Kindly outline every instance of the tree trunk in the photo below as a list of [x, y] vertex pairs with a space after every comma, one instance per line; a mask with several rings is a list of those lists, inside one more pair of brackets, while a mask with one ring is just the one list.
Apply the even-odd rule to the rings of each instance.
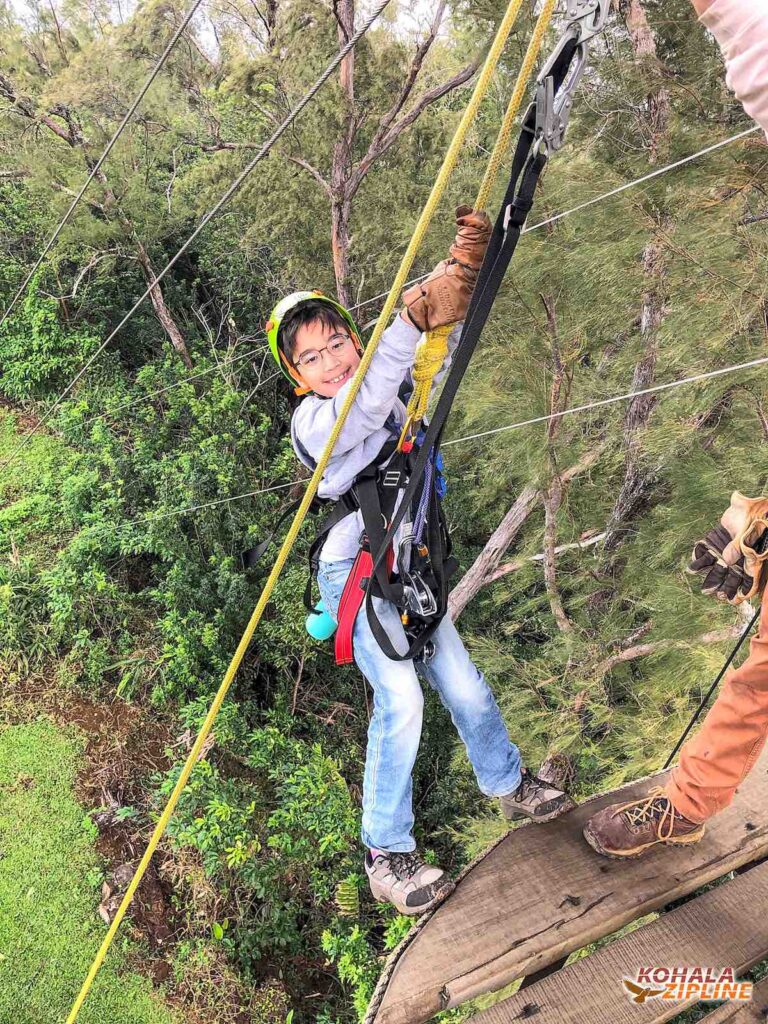
[[[343, 193], [340, 197], [338, 191], [334, 189], [331, 212], [331, 238], [333, 262], [336, 285], [336, 292], [338, 300], [343, 306], [349, 303], [347, 284], [349, 273], [349, 247], [350, 241], [349, 228], [351, 209], [351, 203]], [[338, 167], [334, 157], [334, 175]]]
[[[340, 65], [340, 85], [343, 97], [342, 122], [340, 135], [334, 146], [331, 176], [332, 211], [332, 250], [337, 296], [341, 304], [348, 304], [347, 283], [349, 272], [349, 261], [351, 198], [349, 188], [352, 175], [352, 149], [356, 128], [354, 86], [355, 52], [353, 48]], [[334, 10], [337, 20], [337, 31], [339, 47], [343, 47], [354, 33], [355, 0], [334, 0]]]
[[[658, 58], [655, 35], [646, 15], [642, 0], [620, 0], [619, 7], [625, 21], [636, 57], [642, 60], [657, 62]], [[670, 99], [668, 90], [662, 86], [650, 91], [646, 99], [647, 120], [650, 134], [649, 143], [649, 163], [654, 164], [657, 159], [659, 142], [667, 129], [670, 111]]]
[[[369, 140], [365, 154], [355, 164], [354, 153], [358, 130], [372, 112], [358, 110], [354, 91], [355, 51], [351, 51], [341, 63], [339, 81], [341, 92], [339, 135], [334, 144], [330, 172], [325, 174], [302, 155], [288, 152], [285, 157], [311, 174], [331, 200], [331, 245], [337, 296], [343, 304], [349, 301], [350, 247], [353, 241], [350, 228], [353, 201], [363, 181], [373, 166], [421, 116], [429, 107], [470, 80], [476, 73], [481, 57], [475, 57], [459, 71], [427, 89], [415, 101], [413, 95], [428, 53], [437, 39], [447, 5], [446, 0], [436, 0], [429, 29], [417, 45], [408, 69], [389, 109], [382, 115]], [[354, 33], [355, 0], [332, 0], [333, 13], [337, 23], [338, 44], [341, 49]], [[269, 38], [274, 38], [277, 0], [267, 0], [267, 15], [263, 18]], [[222, 140], [217, 136], [212, 146], [203, 145], [203, 149], [212, 152], [222, 149], [235, 149], [246, 145], [255, 149], [256, 143], [239, 143]]]
[[[188, 369], [192, 367], [192, 361], [188, 352], [184, 338], [170, 311], [167, 306], [160, 285], [156, 284], [150, 291], [150, 297], [154, 311], [173, 346]], [[137, 257], [145, 278], [147, 285], [151, 286], [156, 279], [156, 275], [149, 256], [141, 243], [137, 240], [136, 245]]]
[[[659, 399], [654, 394], [632, 399], [625, 414], [623, 435], [626, 454], [624, 479], [606, 528], [603, 571], [614, 569], [613, 556], [628, 535], [631, 525], [649, 505], [653, 487], [657, 479], [657, 467], [647, 465], [643, 460], [641, 436]], [[647, 286], [643, 295], [641, 313], [641, 334], [645, 339], [644, 354], [634, 369], [631, 391], [643, 390], [653, 384], [658, 355], [658, 332], [666, 312], [663, 292], [664, 256], [661, 244], [654, 240], [646, 246], [643, 255], [643, 268]]]
[[277, 0], [266, 0], [266, 10], [265, 21], [267, 32], [267, 48], [269, 53], [274, 52], [276, 41], [277, 12], [278, 6]]
[[[629, 532], [630, 525], [650, 504], [658, 468], [647, 465], [642, 456], [641, 435], [656, 405], [656, 397], [645, 396], [631, 401], [624, 418], [624, 444], [626, 452], [624, 479], [607, 525], [602, 566], [602, 572], [615, 575], [617, 568], [616, 554]], [[643, 252], [643, 268], [645, 284], [641, 305], [640, 332], [644, 342], [644, 352], [633, 372], [632, 390], [640, 390], [653, 385], [658, 354], [658, 333], [666, 313], [663, 282], [665, 270], [661, 238], [665, 225], [662, 219], [660, 235], [650, 241]], [[636, 58], [657, 60], [656, 38], [648, 20], [641, 0], [621, 0], [620, 9], [625, 18]], [[660, 142], [667, 131], [670, 111], [669, 93], [663, 85], [648, 93], [646, 106], [649, 137], [649, 163], [655, 163]], [[607, 595], [595, 595], [597, 602]]]

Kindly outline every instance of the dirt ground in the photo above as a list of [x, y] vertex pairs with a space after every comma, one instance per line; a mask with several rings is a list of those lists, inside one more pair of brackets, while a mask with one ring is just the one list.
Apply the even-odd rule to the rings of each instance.
[[[171, 762], [165, 751], [177, 744], [169, 725], [159, 719], [151, 720], [137, 707], [118, 699], [108, 703], [97, 704], [77, 694], [47, 687], [41, 682], [30, 682], [4, 694], [0, 709], [5, 723], [26, 721], [47, 713], [60, 727], [77, 726], [86, 736], [84, 767], [77, 778], [76, 795], [85, 808], [99, 809], [91, 816], [99, 831], [97, 850], [105, 859], [107, 871], [99, 913], [106, 922], [111, 921], [145, 848], [150, 829], [144, 810], [147, 793], [145, 786], [151, 774], [166, 771]], [[144, 942], [150, 953], [150, 961], [142, 965], [157, 983], [166, 980], [171, 972], [163, 953], [179, 932], [180, 924], [173, 900], [173, 888], [163, 871], [164, 852], [159, 850], [149, 867], [133, 899], [127, 922], [133, 937]]]
[[[193, 739], [187, 733], [176, 737], [169, 719], [117, 698], [101, 704], [38, 678], [0, 690], [0, 724], [20, 724], [47, 715], [62, 728], [76, 726], [85, 736], [84, 765], [75, 785], [79, 801], [90, 810], [99, 833], [96, 845], [107, 866], [99, 913], [105, 923], [111, 922], [153, 831], [147, 808], [152, 776], [170, 768], [172, 756], [185, 756]], [[199, 935], [200, 923], [217, 919], [219, 898], [193, 854], [179, 854], [162, 841], [136, 893], [122, 926], [141, 944], [131, 967], [151, 977], [156, 985], [166, 983], [169, 1003], [178, 1006], [188, 1024], [249, 1024], [285, 1020], [290, 1005], [283, 985], [268, 979], [258, 986], [245, 985], [227, 962], [223, 951], [213, 944], [207, 946], [204, 959], [180, 980], [173, 977], [172, 959], [176, 942], [189, 937], [191, 917], [193, 931]]]

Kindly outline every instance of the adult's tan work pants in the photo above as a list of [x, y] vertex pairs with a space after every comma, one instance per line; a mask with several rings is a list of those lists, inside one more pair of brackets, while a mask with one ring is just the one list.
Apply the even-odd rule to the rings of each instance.
[[691, 821], [703, 822], [727, 806], [732, 800], [737, 788], [758, 759], [768, 737], [768, 592], [763, 598], [758, 635], [751, 640], [750, 654], [743, 664], [726, 677], [721, 691], [705, 718], [700, 730], [681, 747], [679, 765], [673, 771], [665, 791], [676, 808]]

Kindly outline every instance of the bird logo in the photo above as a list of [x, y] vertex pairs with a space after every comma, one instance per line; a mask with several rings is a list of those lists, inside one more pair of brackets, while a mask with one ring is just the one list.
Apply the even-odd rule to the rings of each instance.
[[663, 994], [666, 990], [663, 988], [656, 989], [643, 987], [624, 977], [623, 984], [634, 1004], [643, 1005], [647, 999], [651, 999]]

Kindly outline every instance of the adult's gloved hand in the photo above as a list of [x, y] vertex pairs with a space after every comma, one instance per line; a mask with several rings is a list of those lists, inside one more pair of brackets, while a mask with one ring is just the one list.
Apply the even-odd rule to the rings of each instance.
[[735, 490], [731, 497], [731, 504], [721, 518], [720, 523], [695, 545], [687, 572], [703, 577], [702, 592], [734, 605], [751, 598], [763, 589], [768, 575], [765, 568], [768, 557], [768, 498], [750, 499]]
[[425, 280], [414, 285], [404, 291], [402, 297], [410, 321], [423, 332], [440, 326], [453, 324], [464, 319], [492, 231], [492, 223], [485, 212], [472, 210], [470, 206], [459, 206], [456, 211], [457, 236], [450, 248], [450, 258], [440, 262]]

